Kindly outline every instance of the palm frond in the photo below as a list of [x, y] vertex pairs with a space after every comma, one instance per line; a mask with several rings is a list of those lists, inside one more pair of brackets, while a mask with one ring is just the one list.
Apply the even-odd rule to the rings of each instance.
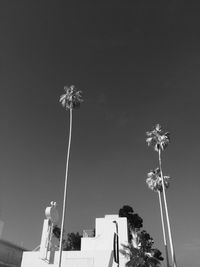
[[59, 102], [61, 102], [62, 106], [68, 110], [68, 109], [72, 109], [79, 108], [81, 103], [83, 102], [82, 95], [82, 91], [75, 89], [77, 88], [73, 85], [69, 86], [65, 86], [64, 89], [65, 93], [60, 96], [60, 98]]
[[153, 249], [149, 249], [151, 250], [148, 252], [144, 251], [140, 248], [135, 248], [132, 244], [124, 245], [122, 243], [123, 250], [120, 250], [121, 254], [125, 256], [128, 260], [127, 264], [126, 262], [126, 267], [159, 267], [160, 265], [160, 260], [153, 255]]
[[168, 145], [170, 141], [170, 136], [169, 132], [164, 132], [162, 128], [159, 124], [158, 124], [153, 127], [152, 131], [150, 131], [146, 132], [147, 137], [146, 140], [148, 146], [153, 146], [155, 151], [164, 150]]
[[160, 262], [158, 259], [152, 256], [149, 256], [147, 259], [146, 264], [147, 262], [147, 266], [154, 267], [159, 267], [161, 263]]
[[[158, 191], [158, 190], [162, 192], [163, 188], [162, 187], [162, 182], [160, 170], [161, 169], [157, 168], [155, 169], [150, 171], [147, 175], [147, 177], [146, 182], [149, 188], [154, 191]], [[169, 184], [170, 176], [163, 176], [165, 188], [168, 188], [169, 186]]]

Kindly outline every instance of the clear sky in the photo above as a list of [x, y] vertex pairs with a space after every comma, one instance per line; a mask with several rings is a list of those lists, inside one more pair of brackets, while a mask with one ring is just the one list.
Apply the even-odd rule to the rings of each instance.
[[148, 189], [145, 182], [147, 172], [158, 165], [157, 154], [145, 144], [145, 134], [155, 123], [159, 123], [167, 130], [171, 132], [171, 143], [163, 155], [163, 172], [172, 178], [170, 187], [167, 192], [167, 197], [178, 266], [189, 267], [199, 267], [200, 238], [199, 223], [200, 218], [199, 205], [199, 148], [200, 114], [199, 110], [200, 66], [200, 4], [196, 1], [171, 0], [167, 1], [144, 0], [140, 1], [93, 1], [71, 0], [65, 1], [9, 1], [0, 2], [0, 119], [1, 123], [0, 146], [0, 217], [5, 223], [3, 238], [30, 249], [36, 247], [40, 242], [45, 207], [53, 200], [57, 202], [59, 211], [61, 211], [68, 134], [69, 114], [63, 109], [58, 101], [64, 86], [74, 84], [83, 91], [85, 100], [80, 109], [74, 112], [74, 117], [68, 193], [66, 231], [80, 231], [94, 228], [94, 218], [116, 213], [125, 204], [130, 205], [144, 220], [144, 227], [155, 240], [155, 245], [163, 251], [162, 238], [158, 200], [157, 195]]

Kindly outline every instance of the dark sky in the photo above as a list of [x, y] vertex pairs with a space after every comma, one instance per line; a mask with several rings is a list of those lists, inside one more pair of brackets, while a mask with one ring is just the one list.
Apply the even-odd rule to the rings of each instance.
[[145, 182], [147, 172], [158, 165], [156, 153], [145, 145], [145, 132], [151, 129], [155, 123], [160, 123], [167, 130], [171, 132], [171, 143], [162, 157], [164, 173], [170, 175], [172, 179], [167, 196], [178, 265], [184, 267], [199, 267], [200, 236], [199, 227], [199, 148], [200, 114], [199, 110], [200, 64], [200, 4], [196, 1], [171, 0], [167, 1], [142, 0], [88, 1], [19, 1], [11, 0], [0, 2], [0, 118], [1, 122], [0, 155], [0, 215], [5, 224], [3, 238], [31, 249], [39, 245], [44, 215], [44, 210], [51, 200], [56, 201], [61, 212], [68, 133], [69, 114], [59, 105], [59, 97], [63, 92], [64, 85], [74, 84], [84, 92], [84, 102], [79, 110], [74, 112], [73, 134], [69, 178], [66, 231], [80, 231], [94, 228], [94, 218], [116, 213], [125, 203], [131, 206], [144, 218], [144, 228], [155, 238], [155, 245], [163, 251], [159, 209], [157, 195], [148, 189]]

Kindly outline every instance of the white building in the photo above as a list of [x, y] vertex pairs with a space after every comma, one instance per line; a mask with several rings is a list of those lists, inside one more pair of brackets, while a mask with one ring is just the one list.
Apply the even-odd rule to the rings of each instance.
[[[85, 234], [81, 240], [81, 251], [62, 251], [62, 266], [73, 267], [118, 267], [116, 266], [125, 267], [127, 259], [119, 252], [119, 258], [117, 252], [118, 251], [117, 244], [119, 244], [119, 251], [122, 249], [121, 244], [127, 244], [128, 240], [127, 225], [127, 219], [120, 217], [117, 215], [105, 215], [105, 218], [97, 218], [95, 224], [95, 237], [90, 237]], [[49, 247], [48, 243], [49, 237], [49, 219], [45, 219], [44, 222], [43, 232], [41, 240], [40, 251], [24, 252], [23, 255], [21, 267], [44, 267], [49, 265], [53, 267], [58, 267], [58, 251], [53, 250]], [[119, 265], [117, 262], [117, 257], [119, 260]], [[118, 234], [118, 243], [117, 240], [117, 232]]]

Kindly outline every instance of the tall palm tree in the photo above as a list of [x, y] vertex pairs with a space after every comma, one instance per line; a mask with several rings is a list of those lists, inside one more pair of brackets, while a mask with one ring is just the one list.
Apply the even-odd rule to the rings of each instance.
[[167, 224], [169, 237], [170, 247], [171, 252], [172, 260], [173, 267], [177, 267], [175, 256], [174, 246], [173, 243], [171, 229], [169, 218], [168, 208], [167, 203], [165, 189], [164, 183], [164, 179], [162, 169], [161, 152], [165, 150], [168, 145], [170, 141], [170, 136], [169, 132], [164, 133], [163, 130], [159, 124], [157, 124], [153, 129], [153, 130], [146, 133], [147, 134], [147, 138], [146, 141], [148, 145], [149, 146], [153, 146], [155, 151], [158, 152], [159, 164], [159, 166], [161, 177], [163, 192], [164, 205], [165, 209]]
[[64, 227], [66, 210], [67, 187], [68, 175], [69, 160], [70, 154], [71, 141], [72, 129], [72, 117], [73, 109], [81, 107], [80, 106], [81, 102], [83, 102], [82, 97], [82, 92], [76, 89], [77, 88], [73, 85], [69, 86], [65, 86], [64, 89], [65, 93], [60, 97], [60, 101], [62, 105], [65, 109], [70, 111], [70, 124], [69, 133], [68, 146], [66, 164], [65, 180], [64, 189], [63, 203], [62, 214], [61, 230], [60, 235], [59, 254], [59, 265], [57, 266], [61, 267], [62, 256], [63, 240]]
[[[160, 169], [158, 168], [154, 169], [156, 170], [151, 170], [147, 175], [146, 183], [150, 189], [157, 192], [158, 194], [160, 210], [161, 217], [161, 221], [163, 234], [163, 238], [165, 250], [166, 259], [167, 267], [169, 267], [168, 249], [167, 245], [166, 236], [165, 224], [164, 220], [162, 204], [161, 194], [162, 190], [162, 183], [160, 173]], [[170, 187], [169, 186], [169, 181], [170, 177], [168, 176], [164, 176], [164, 183], [166, 188]]]

